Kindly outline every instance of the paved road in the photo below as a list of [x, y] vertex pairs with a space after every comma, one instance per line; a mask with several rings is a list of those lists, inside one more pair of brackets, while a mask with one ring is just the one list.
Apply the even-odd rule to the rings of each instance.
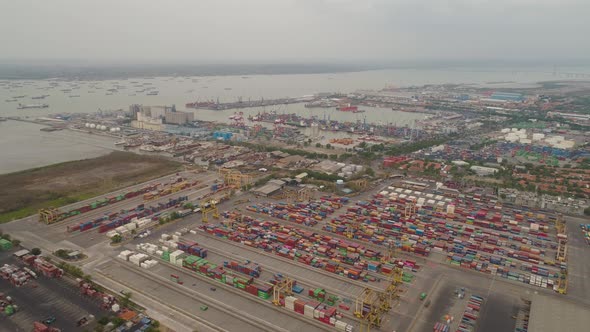
[[[219, 283], [206, 281], [205, 277], [199, 278], [193, 273], [175, 270], [161, 263], [148, 270], [139, 269], [131, 270], [132, 263], [122, 261], [110, 263], [100, 269], [123, 283], [127, 283], [158, 298], [162, 303], [176, 307], [207, 320], [219, 327], [228, 331], [258, 331], [262, 330], [282, 331], [282, 327], [287, 326], [303, 331], [322, 331], [314, 326], [280, 311], [271, 306], [265, 306], [250, 298], [241, 296], [229, 291]], [[184, 285], [179, 285], [170, 281], [170, 274], [179, 275]], [[197, 309], [203, 304], [208, 305], [210, 309], [204, 312]], [[146, 276], [155, 276], [160, 282], [156, 283]], [[209, 289], [214, 286], [218, 289], [214, 292]], [[264, 323], [259, 319], [264, 319]]]
[[569, 282], [568, 287], [567, 297], [590, 305], [590, 245], [587, 244], [579, 227], [579, 223], [589, 223], [587, 218], [566, 217], [566, 223], [568, 238], [568, 278]]

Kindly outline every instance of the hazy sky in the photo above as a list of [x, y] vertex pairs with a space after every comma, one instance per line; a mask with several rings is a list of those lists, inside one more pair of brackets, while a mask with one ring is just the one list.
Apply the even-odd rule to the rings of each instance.
[[0, 0], [0, 59], [71, 59], [153, 61], [293, 61], [327, 61], [441, 59], [590, 59], [590, 0], [255, 0]]

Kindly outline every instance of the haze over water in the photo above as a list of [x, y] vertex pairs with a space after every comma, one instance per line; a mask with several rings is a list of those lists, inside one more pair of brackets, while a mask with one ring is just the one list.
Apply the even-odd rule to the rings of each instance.
[[[53, 80], [4, 80], [0, 89], [0, 116], [18, 116], [37, 117], [60, 113], [90, 113], [98, 110], [125, 109], [132, 104], [157, 105], [175, 105], [182, 111], [187, 102], [210, 100], [225, 102], [237, 101], [240, 97], [244, 100], [266, 98], [298, 97], [323, 92], [336, 92], [347, 93], [366, 89], [377, 90], [386, 87], [400, 87], [429, 84], [458, 83], [485, 85], [490, 82], [515, 82], [507, 84], [487, 84], [491, 87], [519, 87], [534, 86], [534, 82], [567, 78], [553, 75], [552, 68], [505, 68], [494, 70], [487, 68], [455, 68], [451, 69], [398, 69], [326, 74], [217, 76], [136, 78], [97, 81]], [[107, 139], [98, 143], [92, 138], [89, 142], [76, 136], [77, 144], [63, 138], [66, 132], [40, 133], [38, 126], [8, 121], [0, 124], [0, 153], [3, 157], [0, 162], [0, 173], [9, 172], [64, 161], [92, 157], [106, 153], [116, 147]], [[386, 109], [363, 108], [368, 112], [357, 114], [320, 109], [307, 109], [301, 104], [262, 108], [242, 109], [246, 116], [263, 111], [277, 111], [281, 113], [297, 113], [306, 117], [314, 115], [342, 121], [364, 121], [378, 123], [393, 123], [397, 125], [412, 125], [413, 121], [425, 117], [420, 114], [397, 112]], [[228, 118], [235, 110], [217, 111], [195, 110], [195, 118], [200, 120], [228, 122]], [[33, 109], [17, 110], [19, 104], [46, 103], [51, 106], [46, 109]], [[149, 96], [144, 92], [136, 92], [151, 86], [160, 93], [156, 96]], [[105, 94], [117, 85], [126, 87], [111, 95]], [[575, 68], [576, 72], [590, 73], [589, 68]], [[14, 102], [5, 101], [21, 95], [27, 96]], [[30, 98], [38, 95], [50, 95], [40, 100]], [[56, 88], [49, 85], [53, 82], [59, 83]], [[62, 89], [72, 89], [63, 93]]]

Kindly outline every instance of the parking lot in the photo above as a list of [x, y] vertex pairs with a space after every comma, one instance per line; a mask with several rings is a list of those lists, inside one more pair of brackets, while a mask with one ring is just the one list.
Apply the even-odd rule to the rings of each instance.
[[[97, 303], [88, 298], [81, 295], [75, 285], [63, 279], [52, 279], [40, 276], [36, 279], [32, 279], [21, 287], [14, 286], [8, 280], [0, 279], [0, 292], [11, 297], [19, 309], [14, 315], [8, 317], [5, 313], [0, 314], [0, 332], [32, 331], [34, 321], [42, 321], [50, 317], [55, 317], [55, 321], [50, 325], [65, 331], [75, 331], [81, 329], [77, 325], [77, 320], [92, 313], [97, 319], [106, 314]], [[20, 265], [19, 261], [8, 252], [1, 252], [0, 257], [0, 265], [9, 264]], [[84, 328], [90, 329], [94, 328], [95, 321]]]

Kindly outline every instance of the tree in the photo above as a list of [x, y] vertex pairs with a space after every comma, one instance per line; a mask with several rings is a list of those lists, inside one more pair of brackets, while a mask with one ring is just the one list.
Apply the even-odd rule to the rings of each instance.
[[374, 176], [375, 174], [374, 170], [370, 167], [367, 167], [366, 172], [366, 174], [370, 176]]
[[122, 297], [121, 298], [119, 302], [122, 308], [123, 306], [124, 308], [129, 307], [129, 306], [131, 302], [130, 300], [132, 296], [132, 293], [130, 292], [124, 292]]
[[13, 246], [16, 247], [20, 246], [21, 242], [21, 241], [17, 239], [14, 239], [11, 241]]
[[584, 214], [588, 216], [590, 216], [590, 207], [588, 207], [584, 209]]
[[318, 142], [318, 144], [317, 142], [315, 146], [317, 147], [315, 148], [321, 148], [322, 146], [322, 144]]
[[41, 250], [40, 249], [35, 247], [36, 248], [32, 248], [31, 251], [31, 253], [36, 256], [40, 255], [41, 254]]
[[122, 242], [123, 239], [121, 235], [119, 234], [114, 235], [111, 239], [111, 243], [115, 244], [118, 243]]
[[103, 326], [108, 324], [110, 320], [109, 319], [109, 318], [105, 316], [103, 317], [98, 320], [98, 324], [103, 325]]
[[332, 147], [333, 146], [329, 143], [327, 143], [326, 146], [327, 149], [331, 149]]

